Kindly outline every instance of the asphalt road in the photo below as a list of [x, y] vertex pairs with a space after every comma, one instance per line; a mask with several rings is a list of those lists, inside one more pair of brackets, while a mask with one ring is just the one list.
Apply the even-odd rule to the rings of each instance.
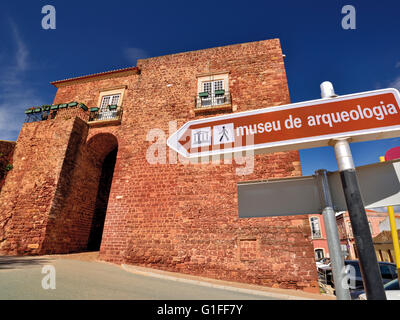
[[[98, 262], [92, 262], [62, 259], [56, 259], [41, 257], [36, 258], [26, 257], [0, 257], [0, 300], [7, 300], [138, 300], [277, 300], [273, 297], [255, 295], [175, 281], [134, 274], [126, 271], [115, 265]], [[56, 272], [55, 281], [56, 289], [42, 289], [42, 279], [50, 274], [42, 274], [42, 268], [47, 265], [54, 266]]]

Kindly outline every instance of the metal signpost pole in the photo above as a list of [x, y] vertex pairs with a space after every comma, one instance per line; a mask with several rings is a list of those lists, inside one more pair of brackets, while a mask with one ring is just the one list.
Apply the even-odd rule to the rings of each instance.
[[330, 256], [333, 276], [335, 286], [336, 296], [338, 300], [351, 300], [350, 294], [348, 288], [344, 286], [345, 269], [343, 256], [341, 252], [340, 243], [335, 214], [333, 207], [332, 199], [327, 176], [327, 170], [319, 170], [315, 173], [318, 180], [319, 188], [321, 197], [321, 201], [323, 205], [323, 211], [322, 213], [324, 221]]
[[[333, 140], [334, 148], [342, 183], [345, 198], [356, 244], [359, 261], [365, 292], [368, 300], [386, 300], [386, 295], [384, 289], [379, 267], [373, 244], [372, 238], [364, 206], [362, 200], [353, 160], [348, 140], [347, 138]], [[321, 83], [321, 92], [322, 98], [331, 98], [336, 97], [332, 84], [328, 82]]]

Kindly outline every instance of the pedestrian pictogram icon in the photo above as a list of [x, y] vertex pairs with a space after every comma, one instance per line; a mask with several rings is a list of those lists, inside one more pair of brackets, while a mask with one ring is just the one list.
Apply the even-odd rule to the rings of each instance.
[[228, 138], [227, 133], [224, 125], [222, 128], [222, 132], [219, 134], [221, 135], [220, 142], [222, 142], [224, 138], [225, 136], [227, 141], [228, 139], [229, 141], [229, 136]]
[[213, 140], [213, 144], [216, 145], [231, 143], [234, 143], [235, 141], [234, 131], [234, 127], [233, 123], [229, 123], [222, 125], [214, 126], [213, 131], [214, 138]]

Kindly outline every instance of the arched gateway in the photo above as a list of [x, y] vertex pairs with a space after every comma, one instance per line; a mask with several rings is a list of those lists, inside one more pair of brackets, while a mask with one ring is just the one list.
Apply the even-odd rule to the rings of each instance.
[[[76, 130], [72, 130], [66, 152], [63, 165], [60, 172], [52, 208], [46, 228], [46, 234], [41, 249], [41, 253], [69, 253], [99, 250], [101, 242], [105, 218], [118, 147], [117, 137], [109, 133], [98, 133], [86, 141], [87, 129], [80, 132]], [[75, 128], [80, 127], [81, 121], [78, 117], [75, 121]]]
[[98, 185], [97, 194], [90, 232], [88, 239], [87, 250], [92, 251], [96, 251], [100, 249], [100, 247], [108, 203], [109, 195], [111, 187], [118, 148], [118, 141], [114, 135], [107, 133], [100, 133], [90, 138], [87, 144], [89, 148], [96, 158], [101, 164], [101, 172]]
[[10, 172], [0, 195], [0, 254], [14, 255], [59, 254], [98, 250], [100, 246], [105, 216], [118, 146], [117, 137], [108, 133], [97, 134], [88, 139], [89, 128], [86, 122], [78, 117], [59, 117], [54, 120], [34, 122], [25, 124], [22, 129], [18, 140], [13, 164], [15, 169]]

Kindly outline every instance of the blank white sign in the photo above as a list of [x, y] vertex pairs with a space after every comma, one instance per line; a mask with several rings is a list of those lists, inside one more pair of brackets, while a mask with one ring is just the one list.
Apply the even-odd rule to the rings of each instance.
[[[297, 215], [321, 213], [323, 209], [321, 203], [317, 181], [315, 176], [307, 176], [282, 179], [276, 179], [264, 181], [246, 182], [238, 184], [238, 201], [239, 217], [244, 218]], [[356, 169], [363, 201], [366, 208], [374, 208], [392, 205], [400, 205], [400, 160], [395, 160], [386, 162], [363, 166]], [[335, 211], [346, 211], [347, 209], [343, 191], [339, 172], [328, 173], [328, 180], [332, 197]]]

